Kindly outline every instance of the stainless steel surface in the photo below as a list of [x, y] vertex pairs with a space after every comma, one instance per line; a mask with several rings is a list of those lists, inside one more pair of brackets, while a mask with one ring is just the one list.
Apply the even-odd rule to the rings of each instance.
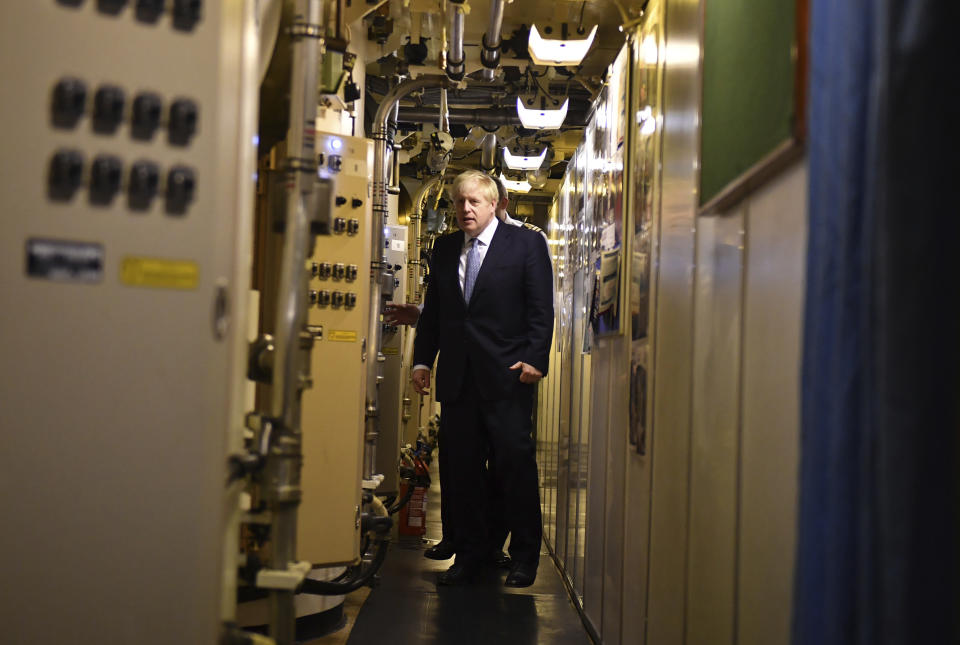
[[700, 79], [699, 74], [699, 0], [671, 0], [665, 4], [664, 39], [658, 44], [664, 60], [662, 195], [658, 261], [653, 274], [657, 291], [657, 314], [653, 323], [657, 340], [654, 350], [657, 375], [652, 398], [654, 409], [651, 518], [646, 643], [684, 643], [686, 606], [685, 595], [689, 478], [691, 382], [692, 376], [693, 278], [694, 262]]

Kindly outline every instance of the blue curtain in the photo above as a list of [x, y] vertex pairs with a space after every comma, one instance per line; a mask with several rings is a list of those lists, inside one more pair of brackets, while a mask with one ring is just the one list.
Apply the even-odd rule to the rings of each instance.
[[794, 645], [960, 644], [960, 475], [960, 325], [957, 257], [960, 253], [957, 163], [958, 74], [954, 69], [959, 40], [956, 3], [930, 0], [811, 0], [808, 154], [810, 172], [808, 260], [802, 384], [801, 484], [794, 610]]

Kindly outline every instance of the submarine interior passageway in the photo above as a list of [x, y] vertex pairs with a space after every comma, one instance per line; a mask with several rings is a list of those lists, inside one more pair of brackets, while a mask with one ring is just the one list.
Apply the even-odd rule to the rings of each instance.
[[[887, 645], [960, 642], [960, 337], [953, 285], [958, 228], [954, 182], [957, 79], [943, 64], [953, 57], [956, 25], [947, 3], [791, 0], [35, 0], [0, 3], [0, 115], [8, 151], [0, 161], [0, 292], [4, 369], [0, 370], [0, 472], [7, 523], [0, 535], [0, 643], [424, 644]], [[503, 192], [496, 220], [545, 245], [552, 271], [553, 320], [548, 369], [533, 388], [532, 427], [543, 538], [534, 578], [498, 550], [469, 576], [456, 574], [442, 527], [452, 514], [492, 526], [514, 501], [491, 494], [486, 478], [466, 505], [440, 487], [443, 414], [435, 371], [425, 391], [412, 381], [418, 318], [438, 270], [432, 260], [458, 230], [458, 176], [468, 170], [490, 175]], [[489, 482], [510, 469], [484, 453]]]

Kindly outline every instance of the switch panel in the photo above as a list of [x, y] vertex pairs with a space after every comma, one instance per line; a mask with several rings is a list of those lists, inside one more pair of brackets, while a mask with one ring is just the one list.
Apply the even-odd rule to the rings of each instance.
[[[0, 370], [0, 407], [5, 419], [30, 432], [3, 432], [0, 466], [3, 476], [32, 482], [4, 500], [6, 512], [16, 519], [16, 557], [4, 559], [4, 584], [24, 598], [45, 598], [43, 603], [24, 602], [3, 616], [3, 643], [100, 643], [122, 607], [123, 621], [115, 640], [147, 645], [218, 642], [228, 599], [236, 593], [224, 573], [237, 570], [226, 544], [236, 544], [239, 490], [226, 488], [228, 455], [243, 450], [244, 372], [250, 279], [249, 257], [256, 149], [248, 144], [256, 134], [259, 75], [255, 1], [95, 0], [0, 0], [0, 85], [8, 95], [0, 104], [6, 152], [0, 177], [0, 307], [4, 312], [5, 364], [32, 368]], [[167, 130], [173, 103], [191, 101], [197, 118], [185, 146], [171, 142]], [[176, 621], [165, 620], [158, 608], [178, 607]], [[184, 133], [191, 130], [189, 111], [178, 118]], [[49, 576], [63, 571], [52, 595]], [[173, 479], [160, 465], [177, 464]]]
[[[319, 176], [330, 182], [330, 192], [324, 203], [333, 234], [316, 236], [313, 254], [307, 266], [311, 273], [310, 288], [319, 291], [317, 306], [308, 308], [308, 324], [323, 327], [323, 337], [313, 345], [310, 370], [315, 386], [302, 394], [302, 416], [304, 463], [302, 474], [303, 496], [298, 514], [298, 555], [316, 565], [349, 562], [358, 558], [359, 535], [354, 518], [359, 499], [364, 428], [366, 371], [369, 361], [376, 361], [376, 350], [366, 341], [369, 332], [370, 282], [367, 271], [371, 255], [371, 203], [373, 163], [373, 149], [371, 140], [318, 132], [316, 138]], [[346, 235], [349, 219], [361, 221], [357, 234]], [[351, 208], [353, 199], [362, 200], [366, 208]]]

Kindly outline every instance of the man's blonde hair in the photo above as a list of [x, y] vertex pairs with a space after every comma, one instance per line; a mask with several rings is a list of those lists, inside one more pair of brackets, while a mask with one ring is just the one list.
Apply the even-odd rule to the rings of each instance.
[[455, 178], [451, 188], [451, 193], [454, 199], [461, 194], [461, 186], [472, 184], [480, 188], [481, 192], [485, 198], [496, 205], [498, 205], [500, 200], [497, 180], [483, 172], [476, 170], [466, 170]]

